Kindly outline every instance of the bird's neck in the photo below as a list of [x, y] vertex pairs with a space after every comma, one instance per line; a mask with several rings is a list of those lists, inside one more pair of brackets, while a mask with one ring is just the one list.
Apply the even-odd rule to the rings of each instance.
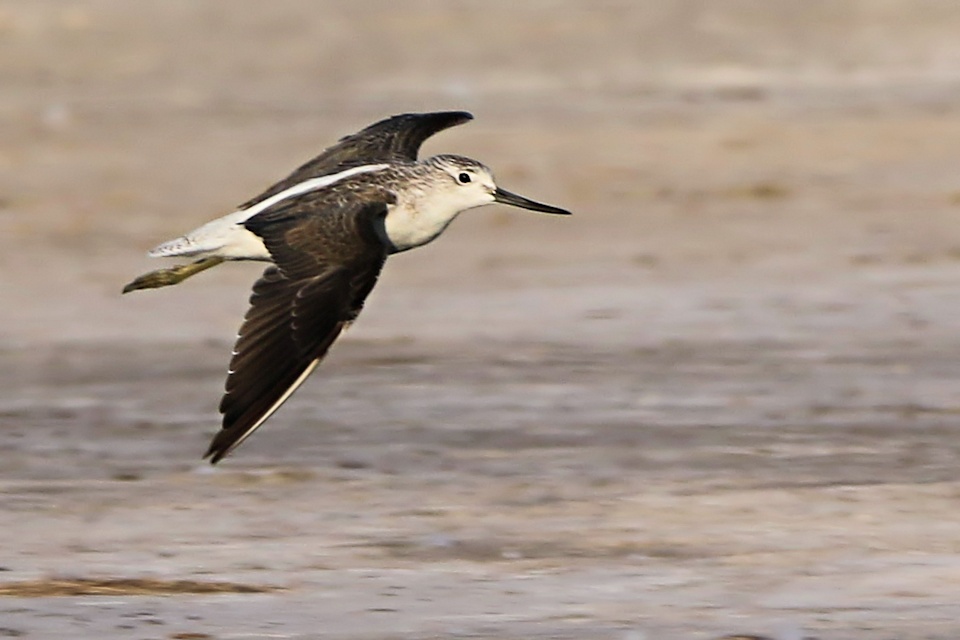
[[398, 198], [398, 202], [389, 208], [383, 223], [382, 236], [393, 252], [405, 251], [429, 243], [441, 234], [463, 209], [461, 205], [444, 198], [418, 191], [410, 191]]

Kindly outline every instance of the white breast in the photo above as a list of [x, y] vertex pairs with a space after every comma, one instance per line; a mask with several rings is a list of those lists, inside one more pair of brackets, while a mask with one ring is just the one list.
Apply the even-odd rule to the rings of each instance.
[[461, 211], [447, 203], [427, 200], [418, 203], [407, 201], [389, 208], [384, 223], [383, 231], [394, 252], [399, 252], [418, 247], [430, 242], [442, 233]]

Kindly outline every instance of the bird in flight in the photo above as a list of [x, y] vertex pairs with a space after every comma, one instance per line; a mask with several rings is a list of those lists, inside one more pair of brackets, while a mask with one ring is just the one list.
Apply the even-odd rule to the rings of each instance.
[[233, 212], [150, 250], [150, 257], [195, 258], [192, 262], [144, 274], [125, 286], [123, 292], [171, 285], [231, 259], [272, 262], [253, 286], [249, 307], [238, 333], [220, 406], [222, 425], [204, 456], [215, 464], [249, 437], [287, 400], [317, 366], [341, 332], [357, 317], [381, 270], [388, 255], [424, 245], [438, 237], [461, 211], [497, 202], [549, 214], [565, 214], [569, 211], [522, 197], [498, 187], [488, 167], [467, 157], [445, 154], [418, 160], [420, 145], [433, 134], [472, 119], [467, 112], [408, 113], [385, 119], [341, 140]]

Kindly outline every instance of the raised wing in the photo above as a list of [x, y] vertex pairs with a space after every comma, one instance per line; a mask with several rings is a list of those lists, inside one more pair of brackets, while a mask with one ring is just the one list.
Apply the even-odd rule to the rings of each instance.
[[246, 209], [258, 202], [308, 179], [330, 174], [351, 166], [397, 161], [415, 161], [421, 146], [426, 139], [443, 130], [466, 122], [474, 118], [470, 113], [461, 111], [413, 113], [397, 115], [375, 123], [356, 133], [343, 138], [316, 157], [297, 169], [285, 179], [271, 186], [268, 190], [242, 205], [240, 209]]
[[[376, 281], [386, 257], [386, 250], [366, 228], [372, 225], [372, 220], [386, 211], [385, 203], [344, 205], [323, 215], [304, 220], [295, 217], [252, 230], [263, 238], [277, 265], [268, 268], [254, 286], [249, 307], [237, 339], [220, 408], [223, 417], [222, 428], [214, 438], [205, 456], [215, 464], [253, 433], [290, 397], [319, 363], [340, 333], [357, 315]], [[330, 244], [331, 238], [322, 235], [340, 232], [342, 256], [333, 251], [335, 259], [318, 249]]]

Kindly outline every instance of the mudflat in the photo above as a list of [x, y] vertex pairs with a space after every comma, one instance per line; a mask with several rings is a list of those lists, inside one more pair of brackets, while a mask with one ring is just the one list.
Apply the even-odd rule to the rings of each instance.
[[[716, 638], [735, 633], [792, 639], [954, 639], [960, 631], [960, 481], [960, 324], [960, 126], [957, 83], [943, 67], [957, 53], [949, 15], [911, 11], [911, 3], [885, 3], [888, 15], [817, 8], [798, 14], [784, 1], [697, 9], [690, 3], [505, 3], [119, 2], [36, 2], [0, 7], [0, 167], [0, 636], [48, 638]], [[236, 206], [341, 136], [393, 112], [468, 108], [478, 119], [429, 141], [425, 153], [462, 153], [490, 164], [504, 187], [575, 211], [569, 220], [495, 207], [465, 213], [436, 244], [391, 258], [362, 315], [306, 385], [256, 435], [214, 469], [199, 459], [214, 430], [228, 355], [259, 265], [227, 264], [170, 289], [119, 295], [126, 281], [157, 266], [144, 251]]]

